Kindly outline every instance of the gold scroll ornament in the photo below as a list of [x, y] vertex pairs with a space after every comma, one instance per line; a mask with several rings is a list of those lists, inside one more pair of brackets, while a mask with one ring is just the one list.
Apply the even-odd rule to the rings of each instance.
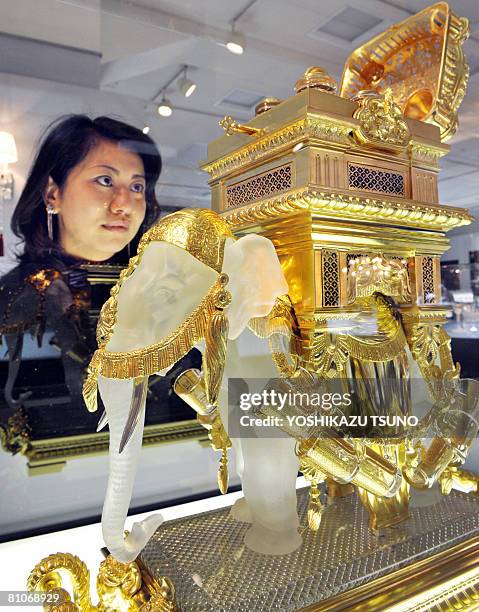
[[425, 121], [439, 127], [442, 141], [447, 140], [454, 135], [458, 124], [458, 110], [466, 91], [469, 71], [461, 44], [469, 35], [468, 20], [455, 15], [445, 2], [439, 2], [387, 30], [355, 50], [347, 60], [343, 72], [340, 94], [345, 97], [354, 97], [362, 90], [372, 90], [383, 95], [389, 88], [395, 100], [406, 117]]
[[[31, 572], [27, 582], [28, 591], [54, 593], [58, 596], [57, 603], [45, 606], [51, 612], [104, 612], [116, 610], [123, 610], [129, 612], [179, 612], [175, 599], [175, 590], [171, 581], [166, 576], [153, 579], [141, 571], [141, 566], [136, 562], [126, 564], [118, 562], [110, 555], [101, 563], [96, 583], [99, 603], [93, 605], [90, 593], [90, 580], [88, 568], [78, 557], [68, 553], [55, 553], [41, 560]], [[71, 586], [73, 593], [73, 602], [66, 586]]]

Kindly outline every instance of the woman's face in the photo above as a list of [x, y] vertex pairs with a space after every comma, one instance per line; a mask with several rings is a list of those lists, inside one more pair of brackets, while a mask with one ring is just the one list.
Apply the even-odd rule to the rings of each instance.
[[83, 161], [71, 170], [61, 192], [54, 184], [49, 186], [47, 199], [58, 213], [60, 238], [60, 243], [64, 251], [79, 258], [95, 261], [105, 261], [124, 248], [136, 234], [145, 216], [146, 207], [145, 194], [145, 180], [143, 162], [138, 155], [114, 142], [102, 140], [92, 148]]

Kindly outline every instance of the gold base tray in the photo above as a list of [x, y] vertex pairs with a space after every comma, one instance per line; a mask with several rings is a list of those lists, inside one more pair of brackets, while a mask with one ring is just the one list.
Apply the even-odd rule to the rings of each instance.
[[[141, 564], [152, 578], [169, 577], [175, 586], [177, 606], [184, 612], [210, 610], [215, 612], [285, 610], [317, 610], [392, 609], [398, 604], [397, 610], [434, 610], [431, 604], [436, 598], [438, 605], [453, 598], [457, 606], [460, 595], [466, 598], [458, 609], [469, 609], [467, 601], [477, 606], [475, 583], [479, 583], [478, 553], [479, 525], [479, 498], [454, 491], [444, 498], [434, 491], [415, 495], [422, 507], [412, 507], [410, 520], [376, 534], [368, 528], [368, 517], [357, 496], [329, 499], [317, 534], [305, 529], [301, 548], [293, 553], [279, 557], [260, 555], [249, 550], [242, 543], [249, 525], [234, 521], [227, 508], [165, 523], [154, 535], [140, 557]], [[299, 490], [298, 505], [302, 524], [306, 524], [308, 490]]]

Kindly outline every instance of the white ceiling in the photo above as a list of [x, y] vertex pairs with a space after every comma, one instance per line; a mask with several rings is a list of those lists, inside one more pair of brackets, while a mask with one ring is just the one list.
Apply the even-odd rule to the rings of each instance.
[[[322, 65], [339, 80], [346, 57], [362, 42], [432, 3], [424, 0], [278, 0], [150, 0], [0, 0], [0, 71], [78, 84], [141, 99], [145, 104], [145, 121], [150, 125], [152, 137], [159, 143], [165, 163], [158, 191], [162, 205], [208, 205], [209, 193], [206, 178], [197, 168], [198, 161], [205, 156], [207, 143], [219, 135], [218, 120], [228, 112], [241, 121], [252, 117], [253, 109], [223, 103], [223, 98], [249, 95], [251, 100], [271, 95], [283, 98], [292, 95], [294, 83], [309, 65]], [[453, 142], [452, 152], [443, 162], [440, 186], [442, 202], [472, 208], [479, 215], [479, 121], [479, 0], [454, 0], [449, 3], [455, 12], [470, 19], [472, 35], [465, 47], [474, 73], [461, 112], [461, 127]], [[350, 42], [316, 30], [348, 7], [361, 11], [365, 20], [377, 21], [375, 25]], [[172, 118], [163, 119], [156, 114], [152, 99], [185, 63], [189, 68], [189, 75], [197, 84], [197, 91], [188, 99], [183, 98], [174, 82], [165, 92], [175, 108]], [[245, 7], [249, 7], [236, 22], [237, 29], [246, 35], [247, 47], [242, 57], [229, 53], [224, 46], [232, 21]], [[130, 121], [139, 124], [137, 116]]]

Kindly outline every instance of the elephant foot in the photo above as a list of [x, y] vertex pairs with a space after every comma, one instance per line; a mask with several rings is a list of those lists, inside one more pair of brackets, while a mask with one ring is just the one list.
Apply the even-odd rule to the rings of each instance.
[[286, 531], [279, 531], [271, 530], [259, 525], [252, 525], [245, 535], [245, 545], [250, 549], [261, 554], [274, 555], [283, 555], [291, 553], [301, 546], [302, 539], [296, 528], [290, 529]]
[[236, 520], [240, 522], [252, 523], [252, 518], [250, 509], [244, 497], [242, 497], [235, 501], [231, 508], [230, 515]]

